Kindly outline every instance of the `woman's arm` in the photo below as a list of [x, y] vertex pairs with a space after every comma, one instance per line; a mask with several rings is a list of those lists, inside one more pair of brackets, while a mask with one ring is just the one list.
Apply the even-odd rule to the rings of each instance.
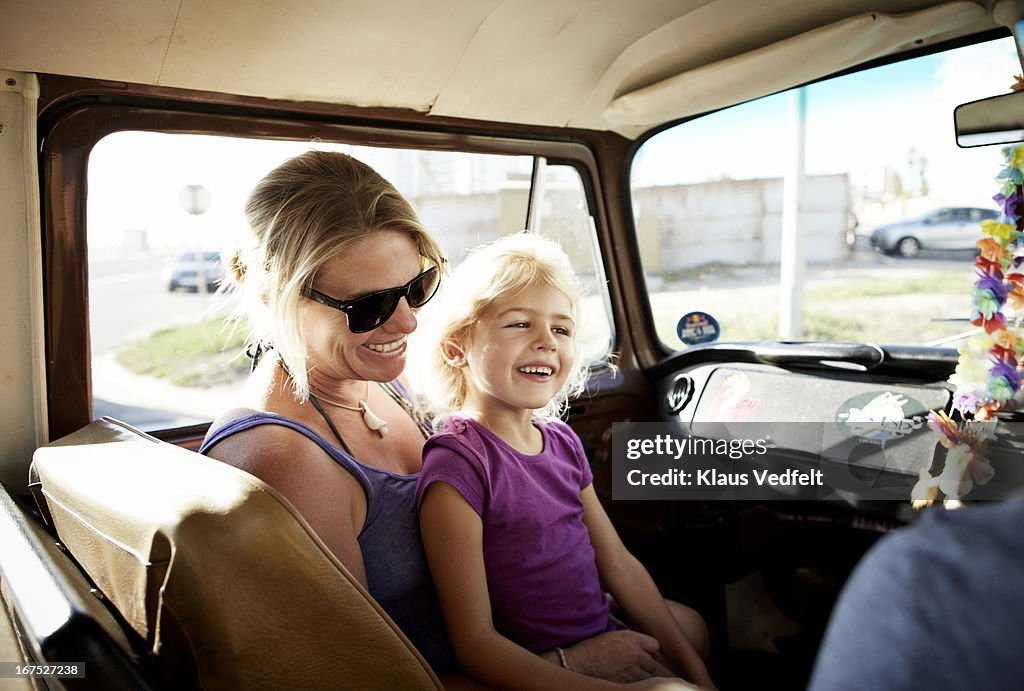
[[497, 688], [551, 690], [616, 688], [611, 682], [578, 675], [547, 661], [516, 644], [496, 631], [493, 626], [482, 548], [482, 521], [471, 506], [452, 486], [442, 482], [436, 482], [427, 488], [421, 503], [420, 522], [426, 555], [453, 646], [460, 665], [470, 676]]
[[603, 583], [631, 620], [640, 630], [655, 637], [661, 645], [661, 652], [683, 677], [703, 687], [713, 687], [705, 665], [672, 616], [656, 585], [644, 566], [626, 549], [597, 497], [592, 485], [588, 485], [581, 493], [584, 509], [584, 518], [595, 553], [598, 570]]

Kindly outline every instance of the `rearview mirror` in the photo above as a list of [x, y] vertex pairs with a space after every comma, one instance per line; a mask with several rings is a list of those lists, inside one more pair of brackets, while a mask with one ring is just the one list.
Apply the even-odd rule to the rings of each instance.
[[1007, 144], [1024, 141], [1024, 91], [1020, 91], [962, 104], [954, 110], [955, 127], [958, 147], [966, 148], [990, 145]]

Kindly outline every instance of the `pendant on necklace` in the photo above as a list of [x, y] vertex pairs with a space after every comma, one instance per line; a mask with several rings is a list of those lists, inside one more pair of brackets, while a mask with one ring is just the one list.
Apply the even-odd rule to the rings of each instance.
[[362, 413], [364, 423], [372, 431], [376, 431], [382, 438], [386, 437], [388, 431], [387, 422], [375, 415], [370, 409], [367, 403], [361, 400], [359, 403], [359, 407]]

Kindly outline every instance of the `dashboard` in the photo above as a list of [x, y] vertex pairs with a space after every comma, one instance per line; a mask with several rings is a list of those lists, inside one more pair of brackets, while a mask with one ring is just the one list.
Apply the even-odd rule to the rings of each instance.
[[[739, 491], [730, 496], [737, 499], [834, 499], [853, 506], [905, 516], [911, 490], [923, 468], [935, 475], [942, 469], [946, 451], [926, 421], [931, 411], [951, 409], [952, 389], [945, 381], [955, 366], [957, 351], [867, 344], [770, 342], [750, 344], [714, 344], [690, 349], [662, 363], [655, 372], [663, 419], [680, 436], [716, 440], [754, 439], [767, 441], [766, 453], [748, 455], [731, 466], [732, 471], [824, 473], [821, 486], [778, 484], [753, 496]], [[1024, 415], [1008, 413], [997, 420], [995, 437], [985, 449], [996, 473], [990, 482], [973, 487], [968, 500], [1004, 498], [1024, 485], [1021, 460], [1024, 449]]]

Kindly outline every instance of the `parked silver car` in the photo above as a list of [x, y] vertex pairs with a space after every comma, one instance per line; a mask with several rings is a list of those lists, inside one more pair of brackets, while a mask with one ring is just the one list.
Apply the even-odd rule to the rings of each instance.
[[[164, 278], [168, 290], [172, 292], [182, 288], [192, 291], [197, 291], [200, 286], [200, 279], [198, 275], [199, 264], [196, 252], [186, 252], [169, 261], [164, 269]], [[224, 275], [220, 252], [215, 251], [204, 251], [203, 256], [203, 272], [206, 284], [207, 292], [215, 292]]]
[[871, 235], [872, 246], [877, 250], [889, 254], [897, 254], [904, 257], [915, 257], [924, 249], [963, 250], [974, 249], [976, 242], [979, 238], [978, 225], [986, 219], [996, 219], [998, 214], [996, 210], [972, 207], [947, 207], [937, 209], [907, 220], [878, 227]]

